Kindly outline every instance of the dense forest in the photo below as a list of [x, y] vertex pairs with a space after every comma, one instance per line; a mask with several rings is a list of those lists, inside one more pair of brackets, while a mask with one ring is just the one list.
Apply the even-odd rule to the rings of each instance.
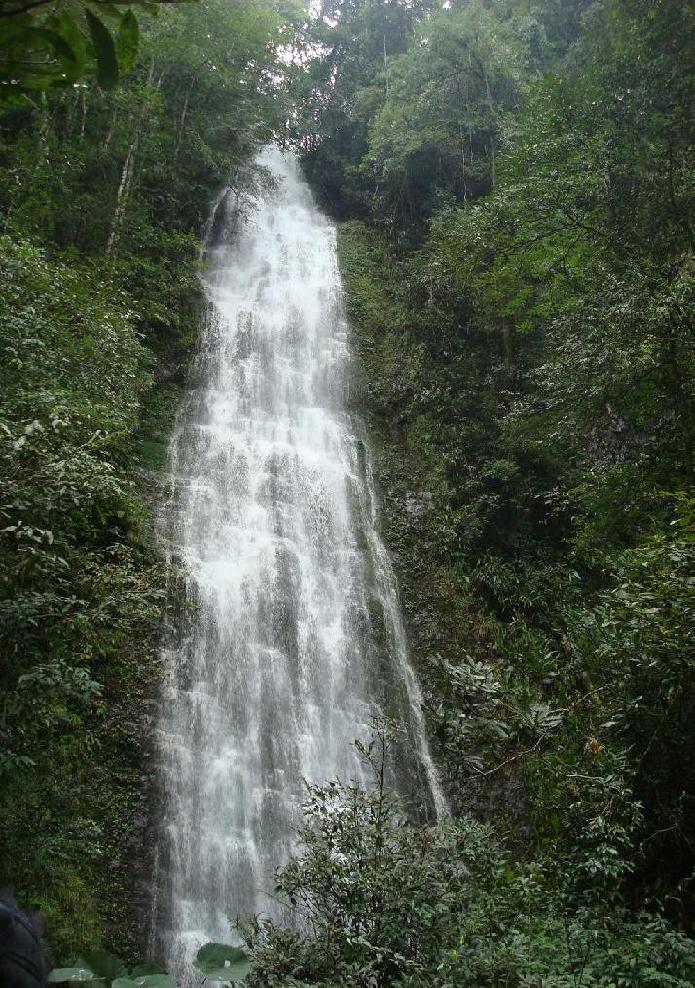
[[271, 140], [293, 148], [322, 208], [334, 218], [356, 365], [351, 401], [366, 415], [379, 480], [383, 534], [395, 565], [434, 756], [452, 809], [450, 818], [409, 820], [383, 782], [396, 728], [383, 722], [362, 750], [377, 783], [366, 791], [346, 780], [308, 787], [298, 854], [278, 871], [276, 894], [309, 922], [244, 918], [238, 928], [252, 966], [246, 984], [262, 986], [689, 986], [695, 983], [695, 717], [693, 441], [695, 428], [692, 199], [693, 9], [679, 0], [328, 0], [304, 6], [275, 0], [203, 0], [195, 4], [80, 4], [0, 5], [0, 138], [1, 553], [0, 882], [43, 916], [49, 961], [64, 965], [103, 946], [134, 963], [144, 955], [143, 920], [148, 904], [148, 834], [154, 812], [151, 750], [161, 637], [173, 591], [152, 524], [169, 434], [196, 342], [202, 307], [200, 240], [217, 194], [230, 187], [240, 203], [265, 179], [254, 153]]
[[[122, 950], [142, 950], [138, 911], [149, 899], [144, 860], [151, 781], [149, 747], [166, 576], [153, 533], [152, 509], [176, 403], [197, 335], [202, 300], [198, 274], [201, 231], [215, 197], [226, 184], [244, 193], [253, 181], [252, 154], [282, 125], [287, 113], [274, 85], [275, 55], [288, 27], [274, 4], [220, 1], [141, 12], [137, 61], [121, 81], [99, 85], [97, 53], [87, 54], [80, 82], [62, 87], [53, 49], [20, 54], [48, 63], [35, 88], [7, 87], [1, 120], [2, 272], [2, 633], [4, 641], [0, 869], [2, 880], [45, 915], [49, 942], [58, 961], [105, 938]], [[53, 22], [56, 11], [32, 16]], [[83, 27], [84, 48], [92, 42]]]

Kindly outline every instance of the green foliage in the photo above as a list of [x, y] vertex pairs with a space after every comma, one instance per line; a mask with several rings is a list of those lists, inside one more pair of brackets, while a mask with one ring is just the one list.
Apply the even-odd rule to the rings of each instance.
[[[129, 662], [118, 664], [125, 642], [152, 637], [162, 598], [159, 570], [140, 545], [143, 514], [130, 473], [133, 463], [130, 436], [138, 421], [139, 400], [151, 384], [142, 364], [149, 362], [132, 320], [128, 297], [88, 262], [80, 266], [51, 261], [41, 249], [2, 239], [3, 379], [4, 400], [0, 454], [2, 531], [0, 541], [3, 579], [0, 591], [0, 629], [5, 647], [1, 748], [3, 841], [0, 859], [3, 877], [40, 903], [49, 920], [53, 942], [65, 950], [94, 940], [99, 914], [86, 885], [94, 881], [94, 868], [104, 853], [108, 812], [100, 803], [92, 761], [119, 747], [120, 729], [113, 731], [110, 717], [123, 697]], [[113, 793], [114, 781], [101, 792]]]
[[[173, 979], [160, 968], [151, 964], [137, 965], [128, 973], [127, 968], [119, 958], [103, 950], [91, 950], [79, 957], [74, 966], [54, 969], [48, 976], [48, 983], [67, 984], [88, 984], [97, 988], [175, 988]], [[205, 980], [233, 984], [251, 971], [251, 964], [243, 950], [225, 944], [207, 943], [200, 948], [192, 965], [203, 974]]]
[[[0, 37], [17, 85], [3, 87], [0, 133], [0, 299], [3, 407], [0, 423], [0, 623], [5, 659], [1, 673], [0, 756], [0, 883], [13, 885], [22, 900], [39, 906], [46, 919], [48, 950], [61, 959], [98, 947], [104, 937], [127, 957], [140, 952], [142, 931], [136, 920], [146, 893], [133, 891], [134, 878], [148, 867], [141, 834], [147, 822], [148, 747], [152, 731], [150, 708], [158, 673], [158, 640], [166, 576], [154, 545], [151, 515], [167, 439], [196, 338], [202, 304], [199, 270], [200, 237], [214, 195], [227, 185], [240, 202], [259, 177], [252, 155], [284, 118], [274, 56], [292, 29], [290, 6], [212, 0], [208, 3], [144, 8], [105, 4], [39, 8], [0, 18]], [[31, 57], [41, 98], [31, 95], [28, 77], [11, 67]], [[25, 23], [33, 30], [5, 46], [8, 31]], [[52, 44], [44, 29], [59, 33], [64, 43]]]
[[388, 88], [384, 105], [369, 124], [369, 150], [363, 163], [383, 191], [376, 194], [371, 208], [383, 218], [390, 215], [396, 229], [432, 211], [435, 193], [450, 190], [462, 197], [480, 194], [494, 184], [495, 146], [499, 141], [505, 112], [518, 101], [519, 52], [515, 37], [482, 5], [472, 4], [460, 9], [442, 9], [433, 14], [419, 31], [406, 52], [389, 60], [386, 76]]
[[[0, 15], [0, 103], [21, 104], [23, 91], [42, 91], [69, 88], [90, 75], [95, 75], [98, 83], [104, 89], [114, 89], [122, 75], [131, 71], [137, 58], [139, 39], [139, 25], [134, 10], [148, 10], [151, 15], [164, 0], [129, 0], [125, 2], [89, 3], [82, 0], [70, 5], [10, 0], [3, 5]], [[171, 0], [184, 3], [188, 0]]]
[[605, 718], [601, 726], [606, 745], [619, 743], [629, 751], [635, 774], [634, 787], [643, 805], [646, 818], [640, 850], [640, 866], [646, 868], [656, 886], [660, 888], [687, 869], [693, 840], [693, 795], [695, 791], [693, 683], [695, 659], [691, 637], [695, 602], [692, 591], [693, 539], [681, 519], [682, 533], [656, 535], [639, 547], [621, 554], [615, 561], [613, 582], [590, 613], [583, 617], [584, 630], [577, 628], [577, 658], [592, 681], [602, 686], [601, 703]]
[[[307, 919], [298, 930], [258, 919], [243, 929], [254, 958], [254, 971], [249, 984], [261, 986], [441, 986], [507, 988], [530, 986], [676, 986], [686, 987], [695, 975], [695, 952], [691, 941], [648, 913], [634, 915], [622, 905], [617, 890], [617, 870], [610, 862], [602, 875], [609, 897], [581, 903], [564, 883], [571, 870], [571, 861], [519, 863], [503, 850], [490, 828], [465, 816], [428, 827], [415, 827], [403, 821], [395, 803], [378, 783], [371, 792], [335, 783], [307, 789], [306, 823], [299, 833], [301, 851], [278, 875], [278, 892], [289, 908]], [[384, 777], [376, 756], [377, 778]]]
[[72, 967], [54, 969], [48, 976], [48, 983], [65, 984], [86, 984], [99, 988], [175, 988], [172, 978], [161, 969], [153, 965], [137, 965], [129, 974], [126, 967], [118, 957], [104, 950], [96, 949], [81, 955]]
[[371, 119], [383, 103], [385, 92], [384, 70], [388, 57], [405, 52], [418, 19], [431, 8], [430, 0], [416, 0], [406, 3], [383, 3], [378, 0], [328, 0], [310, 11], [302, 39], [308, 56], [297, 67], [292, 81], [297, 110], [293, 128], [306, 152], [305, 165], [330, 207], [341, 213], [365, 209], [368, 191], [358, 165], [368, 146], [368, 130]]
[[119, 68], [115, 42], [108, 30], [103, 23], [90, 9], [85, 8], [85, 18], [97, 60], [97, 80], [100, 86], [107, 89], [113, 87], [118, 79]]
[[[262, 178], [249, 162], [258, 145], [290, 124], [320, 195], [341, 218], [340, 259], [364, 372], [361, 387], [376, 449], [386, 538], [393, 551], [433, 736], [455, 811], [473, 808], [496, 827], [463, 816], [422, 829], [406, 824], [381, 784], [368, 793], [338, 783], [308, 789], [302, 852], [279, 875], [279, 894], [310, 922], [285, 928], [258, 920], [245, 930], [256, 963], [248, 978], [257, 985], [684, 986], [694, 982], [692, 944], [676, 928], [692, 922], [693, 822], [692, 488], [695, 354], [692, 327], [692, 19], [688, 6], [672, 0], [601, 0], [573, 3], [330, 0], [306, 17], [304, 57], [280, 71], [277, 51], [293, 40], [299, 11], [278, 2], [211, 1], [136, 15], [129, 5], [43, 6], [0, 17], [4, 87], [0, 139], [2, 418], [0, 422], [0, 629], [8, 658], [0, 675], [1, 875], [44, 909], [53, 950], [95, 964], [104, 918], [130, 953], [134, 944], [127, 870], [119, 862], [143, 782], [143, 711], [154, 679], [163, 575], [153, 555], [146, 503], [162, 454], [199, 316], [198, 239], [213, 196], [226, 184], [237, 199]], [[243, 977], [249, 966], [235, 949], [213, 945], [199, 960], [203, 973]], [[154, 986], [164, 974], [116, 965], [101, 980]], [[290, 112], [281, 72], [291, 76], [299, 107]]]
[[143, 291], [143, 303], [180, 312], [171, 289], [178, 293], [185, 278], [193, 278], [192, 263], [212, 199], [225, 184], [239, 194], [251, 184], [253, 152], [282, 125], [284, 108], [273, 67], [277, 46], [289, 35], [290, 21], [269, 1], [252, 5], [211, 0], [203, 9], [195, 4], [163, 8], [156, 18], [142, 18], [137, 60], [127, 79], [110, 93], [88, 85], [46, 95], [41, 102], [21, 100], [4, 116], [0, 137], [0, 167], [3, 189], [0, 201], [7, 232], [36, 237], [64, 249], [76, 248], [87, 253], [129, 257], [124, 272], [131, 283], [150, 277], [151, 297]]
[[252, 966], [243, 950], [225, 944], [215, 943], [209, 943], [200, 948], [193, 963], [194, 967], [204, 975], [208, 980], [232, 983], [243, 980], [250, 971]]
[[[683, 109], [692, 102], [692, 16], [682, 5], [605, 0], [589, 4], [531, 4], [513, 1], [415, 9], [397, 45], [383, 29], [358, 72], [331, 48], [350, 24], [351, 37], [371, 37], [373, 8], [368, 2], [343, 5], [341, 19], [316, 29], [327, 45], [306, 72], [322, 101], [305, 142], [307, 171], [340, 218], [339, 255], [363, 373], [360, 396], [368, 410], [382, 495], [384, 536], [394, 553], [414, 655], [423, 679], [430, 724], [455, 811], [472, 807], [492, 821], [539, 880], [527, 930], [491, 935], [514, 961], [490, 948], [499, 980], [475, 956], [463, 953], [475, 984], [668, 984], [660, 957], [672, 934], [664, 914], [691, 929], [693, 856], [692, 803], [692, 509], [695, 351], [692, 321], [692, 123]], [[497, 888], [486, 906], [493, 914], [505, 895]], [[468, 983], [448, 968], [442, 984]], [[331, 71], [323, 91], [318, 62]], [[674, 960], [674, 979], [690, 977]], [[637, 915], [646, 899], [652, 918]]]

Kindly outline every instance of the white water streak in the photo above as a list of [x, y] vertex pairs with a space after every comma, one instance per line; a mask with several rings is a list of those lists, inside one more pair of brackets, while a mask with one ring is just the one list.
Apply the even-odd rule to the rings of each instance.
[[157, 855], [156, 950], [181, 978], [196, 947], [207, 940], [231, 941], [229, 916], [272, 911], [273, 869], [287, 859], [299, 819], [303, 780], [363, 779], [352, 741], [369, 736], [371, 717], [386, 707], [405, 724], [410, 782], [440, 815], [447, 809], [427, 747], [419, 687], [409, 663], [393, 572], [377, 530], [376, 504], [363, 428], [345, 409], [345, 387], [350, 361], [333, 227], [318, 211], [293, 159], [271, 148], [262, 160], [279, 182], [278, 190], [260, 197], [233, 240], [208, 252], [210, 308], [197, 367], [198, 381], [181, 412], [169, 452], [173, 493], [165, 521], [171, 552], [178, 561], [196, 609], [189, 626], [165, 655], [166, 673], [158, 732], [163, 821]]

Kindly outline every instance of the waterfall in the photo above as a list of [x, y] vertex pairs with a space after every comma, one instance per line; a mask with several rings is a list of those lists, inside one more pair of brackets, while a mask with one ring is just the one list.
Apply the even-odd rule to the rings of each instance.
[[398, 718], [406, 730], [393, 783], [428, 804], [430, 815], [447, 812], [427, 745], [418, 684], [409, 663], [393, 571], [377, 529], [377, 507], [364, 426], [347, 405], [351, 360], [336, 254], [335, 229], [316, 207], [294, 159], [269, 148], [260, 157], [274, 180], [242, 221], [234, 219], [234, 235], [207, 250], [209, 310], [189, 392], [178, 417], [170, 448], [171, 497], [163, 521], [168, 549], [185, 582], [187, 603], [177, 639], [165, 651], [163, 688], [157, 735], [162, 819], [156, 853], [154, 919], [156, 951], [182, 980], [195, 949], [207, 940], [231, 941], [230, 916], [272, 912], [273, 871], [291, 853], [304, 781], [363, 779], [352, 741], [369, 737], [371, 717], [381, 709]]

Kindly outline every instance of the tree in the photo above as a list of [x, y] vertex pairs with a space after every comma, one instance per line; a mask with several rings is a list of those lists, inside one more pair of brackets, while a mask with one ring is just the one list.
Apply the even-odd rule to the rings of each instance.
[[[55, 0], [5, 0], [0, 7], [0, 101], [16, 102], [21, 91], [42, 91], [54, 88], [69, 88], [87, 76], [96, 76], [100, 87], [111, 89], [116, 85], [121, 74], [127, 74], [135, 63], [138, 51], [139, 27], [135, 11], [146, 5], [144, 1], [92, 3], [81, 0], [68, 4]], [[177, 0], [152, 0], [151, 9], [157, 4]]]

